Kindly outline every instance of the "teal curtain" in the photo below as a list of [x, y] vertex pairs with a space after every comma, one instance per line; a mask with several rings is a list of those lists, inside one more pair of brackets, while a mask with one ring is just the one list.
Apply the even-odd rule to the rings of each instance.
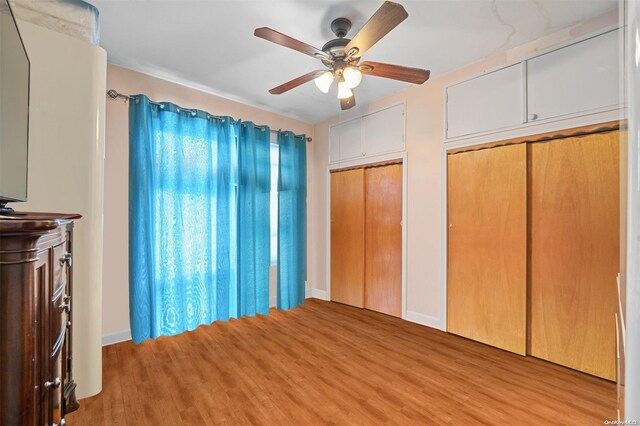
[[305, 297], [306, 264], [306, 136], [296, 136], [290, 132], [278, 132], [279, 154], [278, 219], [278, 280], [277, 305], [278, 309], [287, 309], [294, 308], [304, 303]]
[[268, 190], [269, 174], [268, 133], [252, 125], [242, 126], [227, 117], [215, 118], [202, 111], [186, 110], [170, 103], [158, 104], [139, 94], [130, 103], [129, 218], [129, 242], [130, 318], [132, 337], [135, 343], [162, 335], [174, 335], [217, 320], [268, 312], [269, 223]]
[[269, 306], [270, 231], [270, 131], [268, 127], [259, 127], [250, 122], [240, 124], [238, 143], [238, 168], [239, 174], [238, 197], [238, 245], [239, 287], [238, 302], [242, 315], [268, 314]]

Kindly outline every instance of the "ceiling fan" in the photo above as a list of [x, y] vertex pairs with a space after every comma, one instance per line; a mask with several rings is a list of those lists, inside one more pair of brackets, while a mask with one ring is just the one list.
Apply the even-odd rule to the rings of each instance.
[[421, 69], [368, 61], [359, 63], [363, 54], [406, 18], [408, 14], [402, 5], [390, 1], [386, 1], [351, 40], [345, 37], [353, 25], [349, 19], [341, 17], [332, 21], [331, 28], [337, 38], [329, 41], [319, 49], [267, 27], [257, 28], [254, 32], [255, 36], [292, 49], [321, 60], [326, 68], [310, 72], [269, 90], [271, 94], [281, 94], [312, 80], [322, 92], [327, 93], [334, 81], [336, 82], [342, 111], [355, 106], [355, 96], [353, 90], [360, 82], [363, 74], [392, 79], [417, 84], [421, 84], [428, 80], [431, 71]]

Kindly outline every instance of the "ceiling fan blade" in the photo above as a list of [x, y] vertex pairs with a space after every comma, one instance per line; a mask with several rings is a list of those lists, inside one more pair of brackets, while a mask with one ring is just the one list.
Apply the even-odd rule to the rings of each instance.
[[326, 70], [316, 70], [296, 78], [276, 87], [269, 90], [269, 93], [277, 95], [281, 94], [312, 80], [317, 76]]
[[356, 105], [355, 94], [350, 97], [344, 99], [340, 99], [340, 102], [341, 110], [347, 110], [355, 106]]
[[353, 38], [345, 48], [345, 52], [349, 52], [354, 46], [359, 51], [351, 56], [355, 58], [361, 57], [368, 49], [376, 43], [405, 19], [408, 17], [408, 14], [402, 5], [388, 1], [385, 2], [374, 14], [359, 32]]
[[265, 27], [255, 29], [254, 35], [258, 37], [297, 51], [319, 59], [331, 59], [329, 55], [321, 50], [272, 29]]
[[417, 84], [421, 84], [428, 80], [430, 75], [430, 71], [422, 69], [401, 66], [376, 62], [366, 61], [358, 65], [363, 74], [386, 78]]

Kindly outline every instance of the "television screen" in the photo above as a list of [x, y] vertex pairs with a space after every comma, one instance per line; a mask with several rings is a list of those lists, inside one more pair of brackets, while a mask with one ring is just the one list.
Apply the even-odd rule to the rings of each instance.
[[10, 6], [7, 0], [0, 0], [0, 206], [9, 201], [27, 201], [28, 136], [29, 90], [29, 77], [30, 63], [19, 32], [18, 27]]

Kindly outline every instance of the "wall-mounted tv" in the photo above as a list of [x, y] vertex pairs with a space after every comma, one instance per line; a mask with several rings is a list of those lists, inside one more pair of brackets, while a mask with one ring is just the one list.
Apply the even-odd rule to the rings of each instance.
[[0, 211], [5, 209], [6, 202], [27, 201], [28, 138], [29, 128], [29, 93], [30, 63], [14, 16], [8, 0], [0, 0]]

